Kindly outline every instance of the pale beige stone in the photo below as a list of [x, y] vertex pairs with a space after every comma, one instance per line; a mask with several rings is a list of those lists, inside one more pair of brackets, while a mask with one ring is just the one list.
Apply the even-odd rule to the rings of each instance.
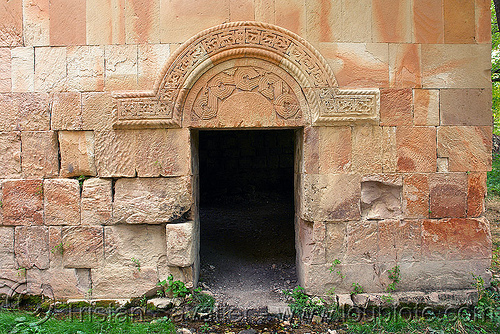
[[88, 296], [86, 295], [90, 287], [80, 283], [77, 271], [79, 269], [50, 268], [46, 270], [41, 270], [33, 268], [27, 271], [27, 289], [30, 294], [39, 295], [43, 295], [49, 298], [57, 300], [63, 300], [71, 298], [83, 298]]
[[12, 70], [11, 74], [12, 78], [12, 92], [27, 92], [34, 91], [35, 71], [35, 57], [34, 52], [35, 52], [33, 47], [20, 47], [11, 49], [11, 53], [12, 61], [11, 65]]
[[170, 44], [142, 44], [138, 46], [138, 84], [140, 88], [144, 90], [153, 89], [155, 83], [159, 78], [160, 74], [170, 55]]
[[195, 223], [193, 221], [185, 223], [169, 224], [166, 225], [166, 244], [167, 262], [169, 266], [188, 267], [194, 264], [197, 251], [197, 248], [195, 234]]
[[351, 168], [351, 127], [321, 127], [319, 130], [319, 169], [322, 173], [326, 173], [349, 172]]
[[51, 129], [54, 130], [82, 130], [82, 95], [78, 92], [60, 92], [52, 95]]
[[347, 245], [346, 244], [346, 223], [334, 222], [336, 223], [326, 223], [326, 236], [325, 240], [326, 254], [326, 262], [332, 264], [335, 259], [343, 259], [345, 255]]
[[23, 32], [24, 44], [27, 46], [47, 46], [50, 44], [49, 39], [49, 28], [50, 24], [49, 11], [49, 0], [23, 0]]
[[15, 257], [18, 267], [28, 269], [35, 267], [39, 269], [47, 269], [49, 266], [49, 255], [48, 242], [49, 240], [48, 227], [40, 226], [19, 226], [15, 228], [14, 249]]
[[0, 92], [11, 92], [12, 87], [11, 72], [11, 52], [9, 48], [0, 48]]
[[301, 217], [306, 220], [311, 221], [321, 221], [344, 220], [356, 219], [360, 217], [360, 179], [359, 175], [351, 174], [329, 174], [323, 175], [307, 174], [302, 176], [302, 187], [303, 191], [300, 205]]
[[39, 225], [43, 224], [43, 180], [5, 180], [2, 184], [2, 198], [3, 224], [11, 226], [24, 225]]
[[492, 108], [492, 91], [489, 89], [444, 89], [440, 91], [440, 115], [441, 125], [462, 125], [491, 126], [493, 123], [491, 108]]
[[3, 193], [2, 184], [2, 180], [0, 180], [0, 212], [0, 225], [4, 224], [3, 223]]
[[335, 1], [312, 0], [307, 3], [306, 7], [307, 31], [306, 39], [313, 44], [320, 42], [337, 42], [341, 40], [342, 30], [342, 20], [338, 18], [338, 14], [342, 12], [342, 1], [339, 0]]
[[326, 249], [325, 245], [326, 227], [324, 223], [312, 223], [300, 219], [298, 228], [297, 251], [302, 262], [310, 264], [326, 264]]
[[86, 34], [87, 44], [92, 45], [121, 44], [125, 44], [125, 0], [113, 0], [109, 1], [91, 0], [86, 0]]
[[343, 10], [341, 15], [342, 23], [342, 41], [367, 43], [372, 41], [372, 0], [361, 0], [359, 1], [343, 1]]
[[439, 125], [440, 102], [439, 95], [439, 90], [415, 89], [413, 90], [414, 112], [414, 125], [419, 126], [435, 126]]
[[66, 59], [67, 51], [65, 47], [39, 47], [35, 49], [35, 80], [34, 85], [35, 91], [64, 91], [67, 87], [67, 78]]
[[16, 269], [14, 254], [14, 227], [0, 227], [0, 270], [9, 269]]
[[83, 186], [81, 204], [81, 223], [84, 225], [103, 225], [109, 223], [112, 217], [112, 181], [110, 180], [94, 178], [83, 181]]
[[64, 268], [98, 268], [102, 266], [103, 256], [103, 227], [87, 226], [70, 226], [62, 228], [62, 240], [64, 248], [63, 258]]
[[491, 88], [490, 67], [491, 69], [490, 56], [490, 46], [485, 44], [425, 44], [421, 46], [422, 50], [422, 83], [424, 88]]
[[[168, 253], [165, 231], [165, 227], [161, 225], [154, 226], [126, 225], [117, 225], [113, 226], [108, 226], [104, 228], [104, 233], [105, 237], [104, 242], [105, 246], [104, 250], [106, 264], [128, 267], [128, 266], [140, 268], [145, 267], [155, 267], [159, 264], [160, 258]], [[187, 251], [187, 249], [182, 250]]]
[[187, 212], [191, 210], [192, 201], [190, 177], [178, 177], [174, 178], [133, 178], [127, 179], [123, 178], [116, 181], [113, 208], [113, 221], [118, 223], [139, 224], [159, 224], [169, 222], [181, 217]]
[[279, 26], [289, 30], [301, 36], [306, 36], [306, 12], [305, 8], [306, 4], [300, 0], [275, 0], [275, 24]]
[[50, 130], [50, 101], [48, 93], [20, 93], [13, 96], [19, 100], [18, 123], [19, 129], [25, 131], [46, 131]]
[[356, 126], [352, 128], [352, 171], [360, 173], [377, 173], [382, 172], [382, 133], [383, 135], [382, 127], [376, 126]]
[[58, 151], [56, 133], [52, 131], [34, 132], [29, 131], [21, 133], [22, 149], [22, 172], [24, 177], [31, 178], [41, 178], [58, 176], [59, 172]]
[[0, 131], [14, 131], [19, 130], [19, 108], [21, 99], [19, 98], [20, 94], [12, 93], [13, 94], [5, 93], [0, 95], [0, 108], [2, 111], [2, 116], [0, 119]]
[[104, 46], [72, 46], [67, 48], [67, 71], [68, 81], [67, 85], [69, 90], [84, 91], [102, 91], [104, 88]]
[[116, 107], [116, 102], [110, 94], [97, 92], [93, 93], [82, 93], [82, 130], [111, 130], [114, 123], [115, 123], [117, 116], [113, 109]]
[[446, 173], [444, 172], [449, 172], [449, 160], [448, 158], [444, 158], [438, 157], [437, 160], [437, 172], [441, 172]]
[[91, 131], [59, 131], [59, 145], [61, 160], [61, 168], [60, 173], [62, 177], [81, 176], [96, 176], [96, 169], [94, 155], [94, 133]]
[[44, 201], [45, 225], [80, 225], [80, 187], [77, 179], [46, 179], [44, 182]]
[[126, 44], [141, 44], [148, 43], [152, 44], [160, 42], [160, 0], [125, 0], [125, 38]]
[[0, 132], [0, 178], [20, 178], [21, 174], [21, 138], [20, 133], [16, 132]]
[[255, 20], [257, 21], [275, 24], [275, 1], [273, 0], [254, 0], [255, 12]]
[[396, 131], [396, 127], [383, 127], [382, 130], [382, 171], [385, 173], [392, 173], [397, 171], [397, 154]]
[[[361, 184], [361, 211], [363, 219], [387, 219], [400, 218], [402, 215], [402, 206], [401, 202], [402, 192], [402, 185], [394, 182], [382, 182], [374, 180], [364, 180]], [[398, 183], [402, 183], [400, 179]]]
[[2, 1], [0, 9], [0, 21], [2, 23], [0, 27], [0, 46], [19, 46], [23, 44], [22, 17], [23, 17], [22, 8], [22, 0], [12, 0], [10, 1]]
[[97, 171], [97, 175], [100, 177], [134, 177], [136, 174], [134, 155], [136, 151], [136, 135], [135, 131], [120, 130], [116, 131], [95, 131], [95, 160]]
[[229, 5], [230, 21], [234, 22], [235, 21], [255, 21], [255, 6], [253, 0], [230, 0]]
[[116, 90], [134, 90], [138, 89], [138, 71], [137, 67], [138, 49], [138, 45], [107, 45], [105, 48], [105, 90], [109, 91]]
[[378, 249], [378, 223], [375, 221], [360, 221], [358, 222], [351, 222], [347, 224], [347, 233], [346, 237], [347, 241], [347, 250], [344, 263], [346, 264], [363, 263], [373, 263], [377, 261]]
[[100, 299], [114, 299], [121, 298], [140, 297], [149, 291], [157, 288], [158, 276], [157, 271], [155, 267], [141, 267], [140, 270], [134, 266], [125, 267], [115, 266], [97, 268], [92, 270], [92, 297]]
[[412, 44], [408, 43], [404, 44], [391, 44], [389, 46], [389, 72], [390, 86], [398, 88], [417, 87], [421, 87], [421, 81], [422, 77], [421, 72], [421, 48], [419, 44]]

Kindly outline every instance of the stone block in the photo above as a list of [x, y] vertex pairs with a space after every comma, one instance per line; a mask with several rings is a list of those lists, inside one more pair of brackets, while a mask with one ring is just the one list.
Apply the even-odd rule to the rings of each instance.
[[0, 131], [14, 131], [19, 130], [18, 119], [19, 108], [20, 100], [17, 94], [12, 94], [6, 93], [4, 94], [0, 94], [0, 107], [2, 111], [2, 117], [0, 120]]
[[475, 41], [478, 43], [491, 43], [491, 12], [490, 5], [491, 7], [491, 2], [487, 0], [479, 0], [475, 2]]
[[44, 182], [44, 207], [45, 225], [80, 225], [80, 188], [78, 180], [72, 179], [46, 179]]
[[383, 89], [380, 93], [380, 118], [381, 125], [388, 126], [399, 126], [410, 125], [412, 124], [413, 102], [412, 90], [408, 88], [409, 89]]
[[488, 221], [484, 218], [475, 219], [469, 218], [466, 219], [456, 218], [451, 219], [431, 220], [424, 220], [422, 224], [422, 255], [424, 259], [433, 261], [442, 260], [447, 260], [451, 261], [456, 260], [487, 259], [491, 258], [491, 235]]
[[318, 42], [337, 42], [341, 41], [342, 31], [342, 20], [337, 18], [338, 13], [342, 13], [342, 1], [332, 1], [326, 2], [319, 0], [315, 0], [313, 1], [308, 1], [306, 7], [307, 31], [307, 35], [303, 36], [310, 42], [314, 44]]
[[68, 89], [79, 91], [102, 91], [104, 88], [104, 46], [72, 46], [67, 48], [67, 63]]
[[301, 217], [306, 220], [312, 221], [352, 220], [360, 218], [360, 176], [353, 174], [329, 174], [323, 175], [307, 174], [302, 176], [302, 186], [303, 192], [301, 202]]
[[138, 49], [138, 45], [107, 45], [105, 48], [105, 90], [109, 91], [116, 90], [134, 90], [138, 89], [138, 71], [137, 67]]
[[349, 172], [351, 168], [351, 127], [319, 127], [319, 171], [324, 174], [329, 173]]
[[0, 178], [20, 178], [21, 174], [21, 142], [20, 133], [16, 132], [0, 132]]
[[97, 175], [100, 177], [133, 177], [136, 175], [135, 160], [135, 155], [137, 144], [136, 138], [137, 134], [133, 131], [121, 130], [115, 131], [95, 131], [95, 160], [97, 171]]
[[170, 55], [170, 44], [142, 44], [138, 46], [138, 84], [141, 89], [153, 89], [156, 81], [160, 76], [162, 68], [166, 63]]
[[383, 134], [382, 127], [376, 126], [356, 126], [352, 128], [352, 139], [351, 143], [352, 151], [352, 171], [363, 174], [368, 173], [378, 173], [382, 172], [383, 160], [382, 141]]
[[443, 126], [438, 128], [437, 143], [437, 151], [438, 157], [444, 157], [448, 158], [450, 172], [466, 171], [488, 171], [491, 169], [492, 131], [492, 126], [480, 126], [476, 127], [470, 126]]
[[440, 113], [441, 125], [460, 125], [491, 126], [493, 121], [491, 112], [492, 102], [492, 93], [490, 89], [445, 89], [440, 91]]
[[326, 227], [324, 223], [312, 223], [299, 219], [298, 232], [298, 247], [297, 251], [302, 263], [315, 264], [326, 264], [326, 246], [325, 248]]
[[49, 298], [57, 300], [63, 300], [75, 298], [85, 298], [90, 287], [87, 287], [79, 282], [79, 277], [77, 273], [77, 269], [51, 268], [46, 270], [30, 269], [27, 272], [27, 289], [30, 294], [39, 295], [43, 295]]
[[372, 41], [372, 0], [361, 0], [356, 2], [348, 1], [342, 2], [343, 8], [341, 17], [342, 21], [342, 40], [346, 41], [366, 43]]
[[399, 226], [399, 220], [382, 220], [378, 222], [378, 246], [377, 261], [385, 263], [390, 262], [395, 262], [397, 258], [397, 251], [396, 240], [398, 232]]
[[138, 177], [150, 177], [180, 175], [190, 175], [191, 158], [190, 131], [187, 129], [159, 129], [157, 130], [142, 130], [134, 137], [136, 140], [136, 149], [134, 153], [135, 162], [134, 162]]
[[413, 90], [414, 112], [414, 117], [413, 121], [415, 126], [435, 126], [439, 125], [440, 119], [440, 107], [439, 90], [415, 89]]
[[449, 172], [449, 159], [445, 157], [445, 158], [438, 157], [437, 160], [437, 171], [440, 172], [445, 173]]
[[428, 174], [405, 174], [403, 178], [403, 208], [404, 216], [408, 218], [429, 218], [429, 189]]
[[160, 0], [141, 0], [139, 1], [125, 0], [125, 38], [126, 44], [147, 44], [145, 43], [154, 44], [160, 42]]
[[424, 88], [491, 88], [490, 67], [491, 69], [490, 56], [490, 46], [485, 44], [423, 44], [421, 47], [422, 59], [422, 83]]
[[275, 1], [273, 0], [256, 0], [254, 1], [255, 11], [255, 20], [257, 21], [275, 24]]
[[45, 91], [49, 92], [58, 91], [65, 91], [67, 87], [67, 74], [66, 59], [67, 53], [65, 47], [37, 47], [35, 50], [35, 81], [34, 83], [35, 91]]
[[27, 178], [37, 178], [54, 177], [59, 174], [58, 147], [56, 133], [53, 131], [43, 131], [35, 132], [28, 131], [24, 132], [21, 132], [22, 152], [22, 168], [23, 176]]
[[8, 225], [12, 226], [21, 225], [39, 225], [43, 224], [43, 184], [42, 180], [5, 180], [2, 184], [2, 195], [3, 199], [2, 203], [3, 215], [3, 225]]
[[326, 257], [326, 263], [331, 264], [336, 259], [340, 259], [344, 258], [346, 250], [346, 233], [347, 235], [346, 227], [346, 223], [336, 222], [334, 223], [326, 223], [326, 235], [325, 239]]
[[340, 87], [350, 87], [354, 88], [365, 87], [389, 87], [389, 57], [387, 44], [379, 43], [320, 43], [319, 50], [326, 59], [332, 69]]
[[306, 4], [299, 0], [275, 0], [275, 24], [279, 26], [289, 30], [299, 35], [304, 36], [306, 35], [306, 9], [305, 11]]
[[444, 28], [443, 5], [442, 1], [428, 0], [413, 1], [413, 15], [414, 37], [414, 43], [444, 43]]
[[139, 297], [152, 290], [157, 289], [158, 276], [156, 268], [148, 267], [143, 267], [139, 270], [135, 267], [106, 266], [92, 270], [92, 297], [99, 299], [110, 299]]
[[361, 214], [364, 219], [380, 219], [399, 218], [402, 214], [402, 208], [401, 201], [402, 187], [401, 180], [399, 183], [389, 182], [382, 182], [378, 180], [363, 180], [361, 183]]
[[389, 70], [390, 86], [398, 88], [417, 87], [421, 87], [421, 49], [419, 44], [389, 44]]
[[58, 131], [61, 162], [61, 168], [60, 173], [62, 177], [83, 176], [96, 176], [96, 170], [94, 154], [94, 133], [91, 131]]
[[60, 93], [54, 93], [52, 97], [51, 130], [82, 130], [82, 97], [81, 93], [75, 92], [62, 92]]
[[11, 49], [11, 66], [12, 92], [27, 92], [34, 91], [35, 70], [34, 53], [34, 47], [19, 47]]
[[86, 45], [86, 5], [84, 1], [74, 0], [50, 0], [50, 45]]
[[18, 116], [19, 118], [18, 125], [20, 130], [27, 131], [46, 131], [50, 130], [50, 101], [48, 93], [21, 93], [14, 96], [19, 99], [19, 112]]
[[465, 217], [467, 208], [467, 175], [464, 173], [438, 173], [429, 175], [430, 201], [430, 218]]
[[374, 42], [408, 43], [412, 41], [412, 22], [411, 18], [412, 10], [412, 1], [408, 0], [400, 0], [396, 1], [390, 0], [374, 0], [372, 3], [372, 34]]
[[[168, 251], [165, 232], [165, 227], [162, 225], [152, 226], [126, 225], [104, 226], [104, 233], [105, 237], [104, 242], [105, 245], [104, 250], [106, 264], [121, 266], [136, 266], [137, 268], [148, 267], [155, 267], [159, 264], [160, 258], [167, 255]], [[183, 246], [179, 244], [170, 246], [173, 248], [178, 247], [179, 249]], [[184, 253], [179, 256], [192, 256], [188, 253]], [[191, 249], [182, 249], [185, 251], [191, 251]], [[178, 238], [178, 242], [183, 241]], [[137, 260], [138, 264], [134, 262]]]
[[17, 264], [19, 268], [30, 269], [34, 267], [41, 269], [47, 269], [49, 266], [49, 238], [48, 227], [42, 226], [19, 226], [15, 228], [14, 251]]
[[50, 5], [49, 0], [23, 0], [23, 32], [24, 44], [27, 46], [47, 46], [50, 44], [49, 40], [50, 24], [49, 9]]
[[116, 0], [104, 2], [100, 0], [86, 0], [86, 37], [88, 45], [124, 44], [125, 44], [125, 22], [124, 18], [125, 14], [125, 0]]
[[94, 178], [83, 181], [83, 186], [81, 202], [81, 221], [82, 225], [104, 225], [110, 223], [112, 216], [112, 181], [110, 180]]
[[11, 269], [15, 269], [16, 265], [14, 255], [14, 227], [0, 227], [0, 270]]
[[436, 172], [436, 127], [399, 127], [396, 129], [397, 153], [397, 163], [398, 171], [407, 172]]
[[377, 261], [378, 251], [378, 225], [377, 221], [356, 221], [347, 223], [347, 249], [346, 254], [342, 263], [346, 264], [363, 263], [374, 263]]
[[395, 237], [396, 241], [396, 260], [399, 262], [408, 262], [419, 261], [421, 260], [422, 232], [421, 221], [417, 220], [401, 220], [396, 223]]
[[234, 22], [237, 21], [255, 21], [255, 8], [254, 1], [250, 0], [229, 0], [229, 7], [230, 21]]
[[485, 211], [485, 199], [487, 192], [487, 173], [483, 172], [472, 172], [468, 174], [468, 186], [467, 209], [467, 217], [477, 217], [482, 216]]
[[112, 130], [112, 127], [117, 117], [116, 113], [113, 110], [117, 102], [107, 93], [102, 93], [97, 92], [93, 93], [84, 93], [82, 96], [82, 130]]
[[11, 52], [9, 48], [0, 48], [0, 92], [11, 92], [12, 87], [11, 72]]
[[175, 178], [141, 178], [117, 179], [115, 186], [115, 193], [113, 207], [113, 221], [117, 223], [140, 224], [158, 224], [170, 222], [181, 217], [187, 212], [191, 210], [192, 202], [192, 193], [190, 177], [177, 177]]
[[301, 286], [305, 289], [308, 294], [325, 295], [327, 291], [335, 287], [336, 289], [341, 282], [340, 277], [331, 273], [330, 272], [330, 264], [323, 264], [317, 265], [304, 263], [300, 263], [297, 269], [297, 273], [299, 280]]
[[49, 249], [50, 251], [49, 256], [50, 268], [63, 268], [63, 263], [64, 245], [62, 239], [62, 226], [49, 226]]
[[196, 255], [198, 252], [195, 235], [196, 235], [196, 227], [194, 221], [184, 223], [172, 224], [166, 224], [166, 245], [167, 263], [169, 266], [188, 267], [195, 263]]
[[297, 139], [299, 141], [299, 145], [296, 145], [297, 149], [302, 150], [299, 152], [303, 158], [303, 163], [297, 165], [295, 170], [300, 173], [313, 174], [319, 174], [319, 139], [320, 127], [305, 127], [303, 132], [303, 136], [301, 132]]
[[62, 240], [64, 248], [63, 258], [64, 268], [98, 268], [102, 265], [103, 255], [103, 227], [85, 226], [69, 226], [62, 229]]
[[11, 47], [20, 46], [23, 44], [23, 21], [22, 0], [13, 0], [11, 1], [4, 1], [0, 6], [0, 22], [2, 22], [0, 29], [0, 46], [7, 46]]
[[[182, 43], [199, 32], [210, 27], [229, 21], [229, 0], [223, 0], [218, 2], [216, 7], [210, 0], [193, 1], [177, 0], [160, 0], [160, 25], [161, 43]], [[272, 15], [274, 19], [274, 7], [272, 13], [267, 13], [267, 15]]]
[[465, 0], [444, 0], [443, 13], [444, 11], [444, 43], [475, 43], [475, 6], [474, 2]]
[[396, 127], [382, 127], [382, 171], [385, 173], [393, 173], [397, 171], [397, 154], [396, 131]]

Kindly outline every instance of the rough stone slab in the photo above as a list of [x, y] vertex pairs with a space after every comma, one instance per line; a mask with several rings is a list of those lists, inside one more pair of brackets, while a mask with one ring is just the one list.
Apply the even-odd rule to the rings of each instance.
[[492, 94], [491, 89], [444, 89], [440, 91], [440, 113], [441, 125], [492, 126], [492, 115], [491, 111], [492, 103]]
[[52, 97], [52, 103], [51, 126], [52, 130], [81, 130], [83, 121], [82, 118], [82, 94], [78, 92], [61, 92], [59, 93], [54, 93]]
[[60, 173], [62, 177], [83, 176], [95, 176], [96, 174], [95, 158], [94, 153], [95, 148], [94, 137], [94, 133], [91, 131], [58, 131], [61, 160], [61, 169]]
[[298, 266], [297, 270], [297, 274], [302, 287], [306, 289], [307, 293], [321, 295], [325, 295], [330, 288], [336, 287], [335, 291], [338, 292], [337, 288], [340, 284], [341, 280], [339, 276], [330, 272], [330, 268], [331, 264], [322, 264], [318, 265], [303, 263], [301, 262]]
[[326, 256], [326, 263], [332, 263], [336, 259], [341, 259], [345, 256], [346, 248], [346, 223], [336, 222], [332, 223], [326, 223], [326, 236], [325, 240]]
[[465, 217], [466, 215], [467, 203], [467, 175], [464, 173], [438, 173], [429, 175], [430, 199], [430, 218]]
[[136, 132], [124, 130], [120, 130], [118, 131], [95, 131], [95, 161], [97, 169], [97, 173], [99, 177], [133, 177], [136, 175], [135, 162], [134, 156], [136, 151]]
[[65, 300], [69, 298], [82, 298], [86, 297], [87, 290], [84, 290], [84, 287], [79, 284], [76, 269], [51, 268], [46, 270], [30, 269], [27, 272], [27, 289], [30, 294], [37, 295], [43, 295], [49, 298], [60, 300]]
[[115, 186], [115, 194], [113, 206], [113, 221], [117, 223], [140, 224], [159, 224], [169, 222], [179, 218], [191, 209], [192, 203], [192, 194], [190, 177], [178, 177], [174, 178], [141, 178], [117, 179]]
[[14, 227], [0, 227], [0, 270], [9, 269], [15, 269], [16, 265], [14, 255]]
[[141, 89], [153, 89], [155, 82], [160, 75], [161, 70], [166, 63], [170, 54], [170, 44], [140, 44], [138, 47], [138, 84]]
[[84, 180], [81, 201], [81, 223], [84, 225], [102, 225], [107, 224], [111, 221], [112, 215], [112, 181], [110, 180], [95, 178]]
[[26, 278], [23, 271], [16, 269], [0, 269], [0, 293], [4, 296], [12, 296], [14, 292], [18, 293], [22, 293], [26, 288], [25, 281], [26, 283]]
[[134, 90], [138, 89], [138, 71], [137, 67], [138, 53], [138, 45], [105, 45], [105, 91], [120, 90]]
[[2, 111], [2, 118], [0, 118], [0, 131], [9, 132], [19, 130], [18, 118], [20, 99], [18, 98], [19, 94], [7, 93], [0, 93], [0, 107]]
[[78, 180], [72, 179], [46, 179], [44, 182], [44, 199], [45, 221], [45, 225], [80, 225], [80, 188]]
[[319, 169], [321, 173], [332, 173], [349, 172], [351, 168], [351, 127], [319, 127]]
[[382, 172], [383, 160], [382, 142], [383, 134], [382, 127], [376, 126], [356, 126], [352, 128], [352, 172], [355, 172], [363, 174], [370, 173], [378, 173]]
[[492, 130], [492, 126], [480, 126], [476, 127], [468, 126], [443, 126], [438, 128], [437, 143], [437, 152], [439, 157], [447, 157], [449, 162], [449, 172], [487, 171], [491, 170]]
[[19, 132], [0, 132], [0, 178], [21, 178], [21, 137]]
[[334, 174], [320, 175], [310, 174], [302, 176], [302, 184], [303, 192], [301, 200], [301, 217], [306, 220], [311, 221], [350, 220], [360, 218], [360, 179], [359, 175], [351, 174]]
[[158, 280], [156, 268], [148, 267], [143, 267], [139, 270], [134, 266], [123, 267], [117, 266], [107, 266], [92, 270], [92, 298], [112, 298], [110, 299], [122, 298], [139, 297], [151, 290], [156, 289]]
[[48, 93], [20, 93], [18, 94], [14, 94], [14, 98], [19, 99], [19, 111], [18, 115], [19, 119], [19, 129], [23, 131], [46, 131], [50, 130], [50, 98]]
[[485, 199], [487, 192], [487, 173], [483, 172], [471, 172], [468, 176], [468, 186], [467, 209], [467, 217], [478, 217], [484, 214], [485, 208]]
[[397, 218], [401, 217], [402, 213], [401, 196], [402, 198], [402, 184], [401, 177], [396, 175], [388, 177], [383, 174], [370, 177], [364, 177], [361, 183], [361, 213], [363, 218], [368, 219], [382, 219]]
[[166, 224], [166, 244], [167, 262], [169, 266], [188, 267], [194, 264], [197, 252], [197, 248], [195, 235], [196, 231], [195, 223], [193, 221], [189, 222], [176, 224]]
[[[105, 237], [104, 242], [105, 246], [104, 248], [106, 264], [110, 264], [124, 267], [138, 265], [132, 259], [138, 260], [140, 267], [156, 267], [161, 257], [167, 255], [167, 245], [165, 231], [165, 227], [160, 225], [156, 226], [120, 225], [108, 226], [104, 228], [104, 233]], [[182, 249], [185, 251], [191, 251], [188, 249]]]
[[0, 29], [0, 46], [8, 46], [12, 47], [17, 46], [21, 46], [23, 43], [23, 21], [22, 0], [15, 0], [11, 1], [7, 1], [2, 3], [2, 9], [0, 12], [0, 22], [2, 22]]
[[48, 227], [42, 226], [17, 226], [15, 230], [14, 249], [15, 257], [18, 267], [28, 269], [35, 267], [39, 269], [47, 269], [49, 266], [49, 236]]
[[401, 220], [396, 223], [396, 232], [395, 236], [396, 244], [396, 260], [409, 262], [414, 261], [420, 261], [422, 257], [421, 258], [422, 232], [421, 221], [417, 220]]
[[65, 268], [97, 268], [102, 265], [103, 253], [103, 227], [83, 226], [72, 226], [70, 227], [63, 227], [62, 234], [62, 240], [64, 247], [63, 262]]
[[12, 63], [12, 73], [11, 71], [12, 79], [12, 92], [27, 92], [34, 91], [34, 78], [35, 74], [34, 67], [34, 47], [18, 47], [11, 49]]
[[413, 89], [414, 109], [414, 126], [435, 126], [439, 125], [440, 119], [440, 101], [439, 90], [421, 89]]
[[489, 259], [491, 256], [491, 235], [488, 221], [485, 218], [473, 219], [450, 218], [452, 219], [432, 220], [424, 220], [422, 224], [422, 255], [424, 259], [433, 261], [440, 260], [458, 260]]
[[27, 178], [36, 178], [55, 177], [59, 175], [59, 170], [57, 136], [54, 131], [32, 132], [25, 131], [21, 133], [22, 149], [22, 166], [23, 176]]
[[49, 254], [50, 268], [63, 268], [63, 263], [64, 245], [62, 239], [62, 227], [58, 226], [49, 226], [49, 248], [50, 252]]
[[39, 225], [43, 224], [43, 184], [42, 180], [6, 180], [2, 183], [3, 199], [2, 203], [3, 213], [3, 225], [8, 225], [12, 226], [21, 225]]
[[[389, 75], [391, 87], [399, 88], [416, 87], [421, 87], [421, 76], [420, 45], [408, 43], [402, 44], [389, 44]], [[387, 8], [391, 8], [390, 4]]]
[[44, 91], [48, 92], [57, 91], [65, 91], [67, 88], [67, 81], [66, 58], [67, 53], [65, 47], [37, 47], [35, 50], [35, 78], [34, 85], [35, 91]]
[[94, 92], [82, 93], [82, 130], [112, 130], [112, 127], [116, 120], [117, 116], [115, 111], [112, 109], [116, 107], [116, 102], [109, 93]]
[[72, 46], [67, 48], [67, 62], [68, 88], [72, 90], [83, 91], [102, 91], [104, 88], [104, 46]]
[[429, 218], [429, 189], [428, 174], [405, 174], [403, 178], [403, 208], [404, 216], [408, 218]]
[[298, 253], [300, 254], [300, 258], [303, 263], [314, 264], [326, 264], [326, 249], [325, 245], [326, 227], [324, 223], [312, 223], [299, 219], [298, 236]]
[[305, 126], [303, 133], [299, 133], [298, 138], [299, 143], [302, 143], [302, 145], [297, 145], [299, 150], [301, 150], [300, 154], [303, 158], [303, 163], [298, 165], [296, 171], [301, 173], [310, 174], [319, 174], [319, 137], [320, 127], [311, 127]]
[[413, 102], [412, 89], [406, 88], [408, 89], [382, 89], [380, 92], [380, 109], [381, 125], [386, 126], [394, 126], [411, 125], [412, 121], [412, 106]]
[[409, 172], [436, 172], [436, 132], [435, 127], [397, 127], [396, 131], [397, 151], [397, 161], [398, 171]]
[[9, 48], [0, 48], [0, 92], [11, 92], [12, 87], [11, 72], [11, 53]]
[[154, 0], [143, 0], [138, 2], [128, 3], [125, 7], [125, 38], [126, 44], [147, 44], [145, 43], [154, 44], [160, 42], [160, 1]]
[[346, 237], [347, 241], [347, 251], [343, 263], [347, 264], [360, 263], [374, 263], [377, 261], [378, 251], [378, 226], [377, 221], [359, 221], [357, 222], [349, 222], [347, 225], [347, 233]]
[[85, 2], [74, 0], [50, 0], [50, 45], [81, 45], [86, 43], [86, 6]]
[[25, 45], [30, 46], [45, 46], [50, 44], [49, 39], [50, 24], [49, 11], [49, 0], [23, 0], [23, 36]]

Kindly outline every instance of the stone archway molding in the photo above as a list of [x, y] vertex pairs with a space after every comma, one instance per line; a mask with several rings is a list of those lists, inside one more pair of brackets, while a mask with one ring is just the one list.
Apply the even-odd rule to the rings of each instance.
[[330, 126], [355, 122], [373, 122], [379, 119], [379, 89], [351, 90], [339, 89], [332, 70], [319, 52], [303, 38], [283, 28], [266, 23], [241, 21], [223, 24], [204, 30], [187, 41], [176, 50], [164, 67], [153, 91], [137, 91], [115, 92], [111, 95], [116, 99], [117, 119], [114, 128], [136, 129], [147, 128], [170, 128], [181, 127], [184, 102], [189, 91], [202, 74], [217, 64], [239, 58], [254, 58], [263, 60], [275, 65], [288, 72], [298, 83], [303, 91], [312, 114], [312, 125], [323, 125]]

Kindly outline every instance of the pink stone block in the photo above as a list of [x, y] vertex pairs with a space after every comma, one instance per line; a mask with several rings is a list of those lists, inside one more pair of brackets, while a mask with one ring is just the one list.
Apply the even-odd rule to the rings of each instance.
[[444, 29], [443, 6], [443, 0], [415, 0], [413, 3], [413, 14], [414, 36], [414, 43], [444, 43]]
[[421, 87], [421, 54], [420, 45], [416, 44], [389, 44], [389, 74], [391, 87], [403, 88], [410, 87]]
[[409, 89], [385, 89], [380, 91], [380, 121], [382, 126], [392, 126], [411, 125], [412, 123], [413, 101], [412, 90], [408, 88]]
[[10, 92], [12, 88], [11, 71], [11, 52], [9, 48], [0, 48], [0, 92]]
[[45, 223], [47, 225], [80, 225], [80, 187], [77, 179], [46, 179], [44, 182], [44, 201]]
[[397, 163], [398, 171], [409, 172], [436, 172], [436, 131], [435, 127], [399, 127], [396, 129], [397, 153]]
[[373, 42], [392, 42], [407, 43], [411, 42], [412, 34], [411, 5], [412, 1], [408, 0], [373, 0], [372, 5], [373, 21]]
[[437, 173], [429, 175], [430, 201], [430, 218], [436, 218], [461, 217], [466, 217], [467, 203], [467, 175], [464, 173]]
[[485, 199], [487, 192], [486, 179], [487, 181], [487, 173], [483, 172], [472, 172], [468, 174], [468, 186], [467, 209], [467, 217], [479, 217], [484, 214], [485, 208]]
[[42, 180], [7, 180], [2, 183], [3, 201], [2, 200], [3, 215], [3, 225], [17, 226], [18, 225], [39, 225], [43, 224], [43, 184]]
[[50, 45], [86, 45], [86, 5], [85, 1], [77, 0], [50, 0]]
[[42, 226], [19, 226], [15, 228], [14, 247], [16, 262], [20, 268], [29, 269], [35, 267], [39, 269], [47, 269], [49, 266], [49, 236], [48, 227]]
[[490, 7], [492, 2], [488, 0], [475, 0], [475, 39], [477, 43], [491, 43], [491, 11]]
[[97, 268], [101, 266], [103, 258], [103, 227], [83, 226], [72, 226], [70, 227], [63, 227], [62, 234], [62, 241], [65, 249], [63, 257], [64, 268]]
[[304, 36], [306, 32], [306, 19], [305, 2], [298, 0], [275, 0], [275, 15], [276, 25], [287, 29], [297, 34]]
[[229, 5], [230, 21], [255, 21], [255, 8], [254, 1], [250, 0], [230, 0]]
[[57, 134], [53, 131], [38, 131], [36, 132], [26, 131], [21, 133], [22, 148], [22, 165], [23, 177], [30, 178], [39, 178], [54, 177], [59, 174], [58, 147], [57, 140]]
[[18, 46], [22, 46], [23, 40], [23, 35], [22, 31], [23, 27], [23, 21], [22, 0], [12, 0], [8, 1], [2, 1], [0, 4], [0, 46], [8, 46], [13, 47]]
[[466, 0], [444, 0], [444, 43], [475, 43], [475, 7], [474, 1]]
[[160, 0], [125, 0], [125, 39], [127, 44], [160, 43]]

